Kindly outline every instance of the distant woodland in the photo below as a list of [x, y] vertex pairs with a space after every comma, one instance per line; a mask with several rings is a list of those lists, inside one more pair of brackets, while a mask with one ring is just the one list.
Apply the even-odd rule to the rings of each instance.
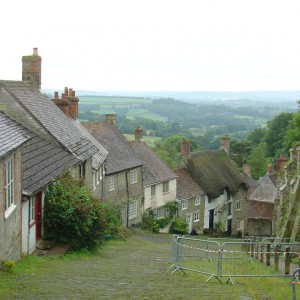
[[300, 122], [298, 129], [295, 124], [294, 137], [291, 137], [291, 127], [299, 115], [299, 109], [297, 101], [278, 100], [274, 101], [253, 101], [245, 99], [226, 101], [195, 102], [191, 103], [170, 98], [161, 98], [155, 99], [135, 97], [85, 96], [81, 96], [79, 104], [79, 120], [96, 121], [103, 120], [106, 113], [115, 113], [118, 118], [118, 126], [123, 134], [130, 138], [136, 127], [142, 127], [143, 135], [146, 142], [148, 136], [153, 148], [170, 167], [175, 168], [180, 158], [179, 149], [180, 141], [183, 137], [192, 141], [192, 150], [205, 149], [218, 149], [220, 136], [227, 134], [231, 139], [231, 156], [240, 168], [244, 162], [250, 162], [259, 165], [261, 169], [254, 172], [257, 177], [266, 170], [266, 165], [273, 162], [280, 153], [288, 155], [288, 150], [296, 140], [300, 141], [300, 133], [297, 138], [297, 133], [300, 128]]

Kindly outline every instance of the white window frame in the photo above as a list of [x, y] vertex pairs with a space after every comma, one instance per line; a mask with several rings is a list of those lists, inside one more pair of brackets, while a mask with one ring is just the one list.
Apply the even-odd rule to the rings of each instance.
[[199, 206], [201, 203], [201, 199], [200, 195], [197, 195], [195, 199], [195, 206]]
[[188, 200], [184, 199], [186, 200], [182, 200], [181, 202], [181, 206], [182, 210], [184, 210], [188, 208]]
[[85, 178], [86, 176], [86, 162], [85, 162], [80, 165], [79, 166], [79, 178]]
[[4, 186], [5, 192], [5, 219], [8, 218], [11, 213], [12, 213], [16, 206], [14, 203], [14, 157], [12, 156], [5, 160], [5, 188]]
[[93, 190], [95, 190], [97, 186], [97, 171], [93, 170], [92, 171], [92, 176], [93, 186]]
[[200, 220], [200, 211], [196, 211], [195, 213], [194, 211], [194, 222], [199, 222]]
[[151, 191], [150, 194], [151, 192], [151, 197], [155, 197], [156, 195], [156, 185], [152, 185], [151, 187]]
[[130, 171], [130, 180], [131, 184], [133, 184], [137, 183], [137, 170], [135, 169], [131, 170]]
[[111, 191], [115, 190], [115, 180], [114, 175], [112, 175], [108, 177], [108, 190]]
[[241, 209], [241, 200], [237, 200], [236, 203], [236, 211], [242, 210]]
[[29, 223], [32, 224], [35, 220], [35, 197], [31, 197], [29, 200]]
[[137, 200], [133, 200], [129, 202], [128, 211], [128, 219], [130, 220], [137, 217]]
[[165, 181], [164, 183], [163, 181], [163, 193], [168, 193], [169, 191], [169, 181]]
[[99, 176], [100, 172], [100, 167], [97, 171], [96, 169], [96, 181], [97, 185], [99, 185], [100, 179], [100, 174]]
[[98, 176], [98, 181], [101, 181], [103, 177], [103, 170], [102, 166], [100, 166]]
[[237, 221], [237, 230], [243, 230], [244, 228], [244, 220], [242, 219], [238, 220]]
[[163, 205], [162, 207], [158, 207], [156, 210], [156, 218], [159, 219], [164, 217], [165, 215], [165, 208]]

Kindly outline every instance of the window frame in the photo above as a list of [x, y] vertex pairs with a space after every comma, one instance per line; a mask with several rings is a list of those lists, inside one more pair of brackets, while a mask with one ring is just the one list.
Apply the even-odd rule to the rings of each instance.
[[132, 169], [131, 171], [130, 169], [130, 183], [133, 184], [137, 183], [137, 171], [136, 169]]
[[241, 200], [237, 200], [236, 203], [236, 211], [240, 211], [241, 209]]
[[169, 191], [169, 181], [164, 181], [163, 184], [163, 193], [168, 193]]
[[[194, 214], [194, 219], [193, 217], [194, 222], [199, 222], [200, 220], [200, 211], [195, 211]], [[197, 219], [196, 217], [197, 215]]]
[[14, 156], [11, 156], [6, 159], [4, 164], [5, 166], [5, 183], [4, 187], [5, 197], [5, 219], [9, 216], [16, 206], [14, 202], [15, 201], [14, 196]]
[[108, 190], [110, 191], [114, 191], [115, 189], [115, 180], [114, 175], [110, 175], [108, 178]]
[[188, 201], [189, 200], [185, 199], [181, 201], [181, 210], [185, 210], [188, 209]]
[[195, 199], [195, 206], [199, 206], [201, 203], [201, 196], [199, 195], [197, 195]]
[[29, 224], [31, 224], [35, 222], [35, 197], [31, 197], [29, 200], [29, 217], [28, 215], [29, 219]]
[[165, 217], [165, 207], [163, 206], [159, 207], [156, 209], [156, 219], [160, 219]]
[[150, 193], [151, 197], [155, 197], [156, 195], [156, 185], [151, 185], [151, 189]]
[[79, 165], [79, 178], [85, 178], [86, 176], [86, 162], [83, 163]]
[[129, 202], [128, 209], [128, 220], [129, 220], [133, 219], [137, 217], [137, 200], [133, 200]]

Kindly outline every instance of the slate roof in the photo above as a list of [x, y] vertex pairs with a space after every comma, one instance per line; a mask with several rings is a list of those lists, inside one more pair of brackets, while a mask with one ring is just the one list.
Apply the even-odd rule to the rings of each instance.
[[175, 169], [174, 171], [177, 176], [177, 194], [176, 198], [179, 200], [192, 198], [198, 196], [196, 195], [200, 195], [205, 194], [204, 190], [193, 180], [188, 171], [185, 168]]
[[250, 177], [247, 173], [243, 173], [241, 174], [244, 180], [248, 187], [248, 192], [249, 194], [253, 192], [258, 185], [258, 183], [251, 175]]
[[106, 160], [106, 174], [111, 174], [123, 171], [137, 167], [143, 164], [141, 160], [134, 154], [128, 143], [117, 127], [117, 126], [107, 121], [101, 122], [83, 122], [82, 125], [88, 129], [91, 134], [95, 137], [95, 139], [101, 143], [109, 153]]
[[2, 158], [8, 155], [16, 149], [23, 145], [25, 143], [31, 138], [30, 131], [26, 128], [20, 124], [16, 122], [4, 114], [5, 113], [0, 112], [0, 158]]
[[268, 174], [267, 174], [262, 178], [261, 178], [260, 182], [256, 189], [254, 191], [248, 198], [250, 200], [261, 201], [266, 202], [270, 202], [274, 203], [274, 202], [277, 197], [277, 189], [273, 182]]
[[244, 180], [238, 171], [233, 163], [228, 157], [224, 150], [220, 149], [221, 150], [209, 150], [191, 153], [188, 156], [185, 163], [190, 175], [204, 190], [210, 199], [214, 199], [221, 195], [222, 191], [227, 188], [231, 194], [235, 194], [239, 190], [241, 186], [246, 190], [247, 186]]
[[23, 147], [23, 160], [22, 164], [23, 172], [22, 185], [23, 183], [23, 193], [29, 195], [34, 194], [48, 185], [55, 179], [57, 179], [62, 174], [66, 172], [70, 167], [80, 163], [80, 160], [78, 159], [72, 154], [67, 151], [61, 146], [55, 143], [50, 142], [35, 134], [34, 137]]
[[140, 140], [136, 140], [134, 141], [129, 141], [128, 143], [136, 157], [137, 157], [142, 161], [143, 165], [142, 167], [143, 171], [143, 186], [147, 186], [174, 179], [178, 176], [164, 163], [146, 143]]
[[62, 145], [78, 158], [83, 161], [95, 154], [98, 150], [84, 134], [77, 127], [71, 119], [65, 116], [63, 112], [45, 95], [43, 94], [36, 88], [27, 83], [20, 81], [0, 81], [0, 99], [1, 109], [5, 111], [6, 114], [11, 116], [20, 123], [29, 128], [34, 132], [48, 140], [59, 143]]

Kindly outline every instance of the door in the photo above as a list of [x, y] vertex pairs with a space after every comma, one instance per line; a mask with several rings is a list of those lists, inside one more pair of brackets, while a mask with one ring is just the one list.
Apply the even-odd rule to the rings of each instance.
[[227, 222], [227, 232], [228, 236], [231, 236], [232, 226], [232, 219], [228, 219]]
[[214, 229], [214, 209], [210, 209], [212, 210], [209, 210], [209, 229], [212, 230]]
[[42, 194], [41, 192], [37, 194], [35, 198], [35, 214], [36, 232], [36, 241], [40, 240], [42, 236]]
[[191, 215], [186, 215], [186, 221], [188, 225], [188, 232], [189, 234], [192, 230], [192, 215], [190, 214]]

